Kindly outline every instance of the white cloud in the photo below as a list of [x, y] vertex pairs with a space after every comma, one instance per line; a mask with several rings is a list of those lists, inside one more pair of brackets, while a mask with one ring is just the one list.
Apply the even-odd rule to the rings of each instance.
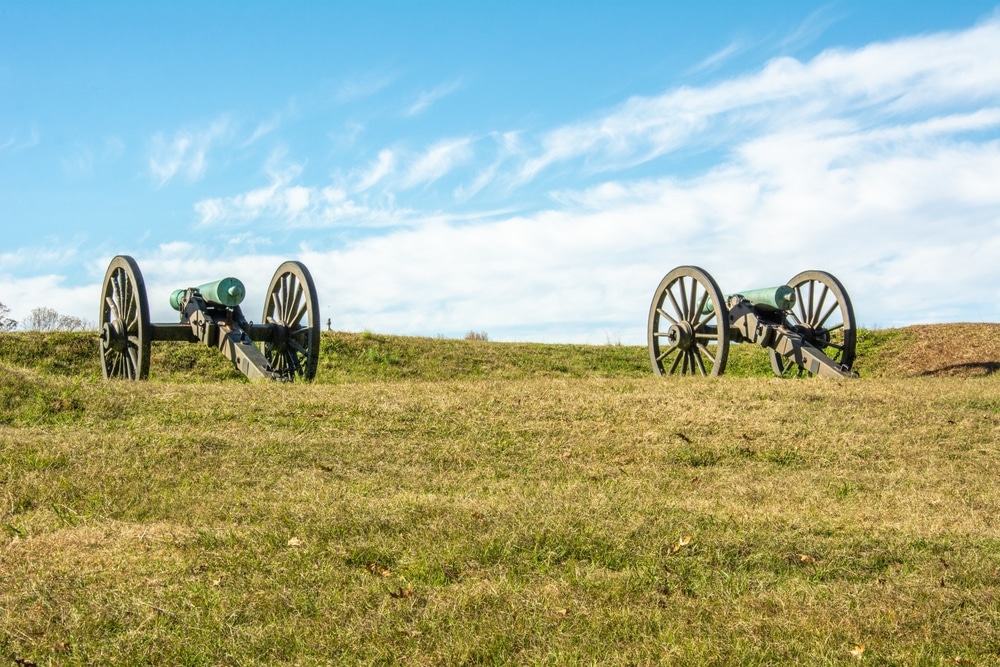
[[368, 73], [345, 81], [339, 85], [334, 95], [334, 101], [339, 104], [345, 104], [372, 96], [391, 85], [395, 79], [395, 75], [389, 74]]
[[376, 160], [368, 169], [361, 174], [355, 187], [355, 191], [363, 191], [370, 188], [392, 173], [395, 170], [396, 158], [395, 152], [387, 148], [380, 151]]
[[406, 116], [414, 116], [422, 113], [439, 100], [447, 96], [461, 88], [462, 84], [462, 80], [457, 80], [451, 82], [445, 83], [421, 94], [413, 105], [410, 106], [405, 113]]
[[664, 154], [693, 144], [727, 145], [741, 134], [765, 132], [792, 124], [822, 122], [839, 117], [862, 117], [867, 122], [882, 122], [907, 113], [933, 113], [971, 104], [996, 106], [1000, 88], [1000, 21], [991, 21], [964, 32], [921, 36], [867, 47], [853, 51], [830, 50], [805, 63], [786, 57], [775, 59], [757, 73], [702, 88], [678, 88], [654, 97], [633, 97], [604, 117], [555, 129], [541, 139], [541, 152], [526, 159], [519, 173], [524, 182], [556, 163], [582, 158], [596, 171], [611, 171], [645, 162]]
[[439, 179], [458, 166], [468, 161], [472, 156], [472, 140], [468, 138], [460, 138], [441, 141], [433, 145], [421, 156], [412, 163], [402, 183], [403, 187], [413, 187], [418, 185], [431, 183]]
[[744, 51], [748, 46], [740, 41], [734, 41], [704, 59], [689, 70], [689, 73], [693, 73], [709, 71], [717, 68], [734, 56]]
[[183, 130], [175, 132], [169, 139], [162, 132], [152, 136], [149, 163], [150, 173], [159, 186], [163, 186], [179, 174], [194, 182], [203, 176], [207, 165], [207, 154], [212, 145], [230, 134], [230, 121], [226, 118], [219, 118], [205, 128], [194, 130]]
[[[627, 343], [643, 344], [651, 292], [665, 272], [684, 263], [705, 267], [726, 291], [780, 283], [806, 268], [829, 270], [845, 282], [862, 325], [894, 326], [920, 322], [1000, 319], [1000, 90], [1000, 22], [992, 21], [963, 32], [923, 36], [854, 50], [828, 51], [805, 63], [786, 58], [775, 60], [756, 73], [698, 88], [676, 88], [656, 97], [630, 99], [603, 117], [554, 129], [534, 144], [526, 134], [496, 134], [497, 152], [480, 163], [471, 139], [443, 140], [409, 162], [398, 150], [386, 150], [348, 181], [355, 185], [305, 183], [301, 165], [270, 168], [268, 185], [238, 195], [200, 201], [196, 207], [204, 223], [242, 225], [229, 258], [217, 258], [199, 246], [163, 246], [149, 257], [149, 283], [168, 295], [180, 276], [214, 277], [232, 271], [260, 296], [273, 269], [288, 256], [270, 248], [259, 254], [255, 237], [276, 224], [316, 229], [347, 225], [368, 226], [368, 233], [331, 249], [329, 235], [306, 234], [293, 254], [306, 262], [315, 276], [323, 311], [336, 328], [430, 335], [485, 330], [494, 338], [603, 343], [610, 330]], [[552, 196], [549, 210], [479, 216], [417, 211], [395, 202], [388, 188], [427, 184], [471, 166], [460, 195], [471, 198], [488, 183], [518, 176], [528, 179], [557, 163], [590, 176], [591, 188], [566, 181]], [[672, 150], [696, 150], [706, 145], [717, 149], [700, 171], [649, 168], [644, 178], [614, 171]], [[377, 206], [354, 187], [386, 186]], [[61, 294], [64, 287], [52, 281], [47, 286]], [[260, 308], [248, 296], [248, 313]]]
[[23, 132], [12, 132], [6, 140], [0, 141], [0, 153], [9, 151], [14, 152], [31, 148], [39, 144], [41, 140], [40, 133], [36, 125], [33, 123], [29, 126], [26, 137]]
[[262, 219], [268, 227], [275, 225], [285, 228], [366, 227], [394, 226], [406, 223], [413, 212], [396, 206], [391, 198], [380, 205], [370, 205], [365, 201], [350, 198], [344, 189], [332, 185], [321, 187], [300, 185], [296, 183], [303, 170], [302, 165], [288, 164], [279, 168], [273, 165], [268, 171], [270, 184], [235, 196], [211, 198], [196, 202], [194, 208], [202, 226], [245, 226]]

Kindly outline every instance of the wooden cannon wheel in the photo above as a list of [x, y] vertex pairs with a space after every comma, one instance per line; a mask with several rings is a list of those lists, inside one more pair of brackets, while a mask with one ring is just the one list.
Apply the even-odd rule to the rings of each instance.
[[114, 258], [108, 268], [104, 279], [99, 319], [100, 352], [104, 379], [144, 380], [148, 377], [152, 339], [148, 303], [143, 277], [135, 260], [131, 256], [119, 255]]
[[[795, 290], [796, 304], [786, 315], [786, 321], [812, 345], [820, 350], [835, 363], [849, 370], [855, 358], [856, 334], [856, 323], [852, 304], [846, 291], [837, 278], [824, 271], [811, 270], [800, 273], [786, 283]], [[772, 369], [777, 376], [797, 376], [809, 373], [773, 350], [769, 350]]]
[[[727, 360], [729, 339], [728, 313], [722, 292], [712, 277], [702, 269], [692, 266], [682, 266], [674, 269], [665, 276], [658, 286], [650, 307], [647, 332], [651, 366], [656, 375], [670, 374], [716, 376], [724, 372]], [[711, 306], [713, 312], [705, 313], [706, 306]]]
[[266, 294], [262, 323], [274, 328], [271, 339], [263, 344], [263, 352], [275, 370], [292, 378], [298, 377], [312, 381], [317, 371], [320, 342], [320, 314], [315, 285], [307, 268], [301, 262], [289, 261], [279, 266], [272, 279]]

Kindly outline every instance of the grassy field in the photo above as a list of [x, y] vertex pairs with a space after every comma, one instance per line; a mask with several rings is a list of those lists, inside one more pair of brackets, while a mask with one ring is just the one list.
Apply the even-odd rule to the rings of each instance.
[[681, 664], [1000, 665], [1000, 383], [994, 325], [976, 325], [976, 331], [938, 327], [861, 333], [857, 381], [781, 380], [767, 376], [767, 357], [753, 348], [735, 348], [732, 375], [710, 379], [651, 377], [644, 348], [512, 344], [326, 333], [317, 383], [285, 385], [247, 384], [210, 350], [181, 345], [156, 347], [149, 383], [101, 382], [92, 334], [0, 335], [0, 664], [320, 665], [325, 664]]

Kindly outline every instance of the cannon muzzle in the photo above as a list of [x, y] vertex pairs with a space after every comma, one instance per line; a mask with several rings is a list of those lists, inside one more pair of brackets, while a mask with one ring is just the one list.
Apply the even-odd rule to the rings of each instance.
[[[245, 287], [241, 281], [233, 277], [227, 277], [222, 279], [193, 288], [188, 288], [198, 292], [208, 305], [232, 307], [238, 306], [243, 300], [246, 294]], [[170, 304], [173, 309], [180, 311], [187, 289], [174, 290], [170, 297]]]

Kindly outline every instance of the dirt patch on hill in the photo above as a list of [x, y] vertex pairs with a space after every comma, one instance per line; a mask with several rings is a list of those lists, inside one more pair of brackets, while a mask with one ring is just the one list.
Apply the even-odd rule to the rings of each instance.
[[907, 339], [892, 360], [887, 360], [886, 367], [887, 375], [910, 377], [925, 376], [956, 376], [979, 377], [992, 375], [1000, 371], [1000, 323], [957, 323], [936, 325], [917, 325], [900, 329]]

